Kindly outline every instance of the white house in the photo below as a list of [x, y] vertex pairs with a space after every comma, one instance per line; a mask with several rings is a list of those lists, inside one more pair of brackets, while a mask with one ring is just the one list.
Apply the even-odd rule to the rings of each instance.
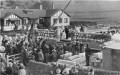
[[[0, 22], [1, 26], [3, 26], [3, 29], [6, 31], [14, 30], [15, 26], [17, 26], [17, 29], [20, 29], [21, 25], [22, 27], [24, 26], [32, 24], [32, 23], [35, 24], [41, 25], [48, 28], [49, 27], [53, 26], [51, 25], [58, 26], [66, 26], [70, 25], [70, 16], [66, 13], [61, 10], [57, 9], [48, 9], [50, 10], [42, 9], [0, 9], [1, 13], [0, 17], [1, 21]], [[61, 16], [58, 21], [57, 20], [58, 18], [60, 14]], [[57, 24], [56, 22], [57, 21]]]

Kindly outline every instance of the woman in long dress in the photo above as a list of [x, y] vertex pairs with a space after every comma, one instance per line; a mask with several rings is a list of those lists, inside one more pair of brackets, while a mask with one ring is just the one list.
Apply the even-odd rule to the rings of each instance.
[[66, 39], [66, 34], [64, 30], [63, 29], [62, 35], [62, 39]]

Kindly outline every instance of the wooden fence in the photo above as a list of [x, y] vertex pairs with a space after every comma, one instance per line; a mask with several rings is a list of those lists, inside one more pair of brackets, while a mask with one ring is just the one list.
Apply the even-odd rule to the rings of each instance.
[[56, 38], [56, 34], [55, 31], [44, 30], [42, 29], [43, 30], [38, 30], [38, 35], [39, 37], [48, 39], [52, 39]]
[[71, 35], [73, 41], [74, 40], [78, 40], [76, 39], [80, 40], [78, 39], [87, 40], [88, 40], [100, 42], [108, 41], [112, 38], [107, 34], [103, 34], [97, 33], [84, 33], [80, 32], [82, 33], [73, 33], [72, 37]]
[[14, 59], [17, 63], [20, 62], [21, 56], [21, 54], [16, 54], [12, 55], [7, 55], [7, 68], [9, 65], [10, 61]]

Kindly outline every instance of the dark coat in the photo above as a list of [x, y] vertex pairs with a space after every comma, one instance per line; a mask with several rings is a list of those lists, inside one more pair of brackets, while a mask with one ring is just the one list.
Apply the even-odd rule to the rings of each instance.
[[38, 51], [38, 61], [39, 61], [43, 62], [44, 58], [44, 55], [41, 50], [39, 53]]
[[7, 75], [8, 74], [12, 74], [13, 72], [13, 68], [11, 67], [7, 67], [6, 70]]
[[12, 72], [17, 74], [19, 69], [16, 64], [14, 64], [12, 66], [13, 70], [14, 71]]

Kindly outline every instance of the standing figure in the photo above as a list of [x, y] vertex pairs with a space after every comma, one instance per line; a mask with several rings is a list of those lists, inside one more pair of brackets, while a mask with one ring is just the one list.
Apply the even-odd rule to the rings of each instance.
[[84, 32], [84, 28], [85, 27], [81, 26], [81, 32]]
[[43, 62], [44, 60], [44, 55], [41, 49], [39, 50], [38, 51], [38, 62]]
[[75, 27], [75, 31], [76, 33], [80, 33], [80, 31], [79, 27]]
[[50, 62], [50, 56], [49, 51], [46, 51], [45, 56], [44, 54], [45, 58], [44, 62], [46, 63]]
[[91, 69], [90, 70], [88, 73], [88, 75], [94, 75], [94, 71], [95, 70]]
[[26, 67], [28, 60], [28, 56], [27, 49], [24, 47], [21, 52], [21, 57], [22, 55], [21, 59], [22, 57], [22, 62]]
[[12, 63], [14, 64], [12, 65], [13, 71], [13, 75], [18, 75], [18, 71], [19, 69], [16, 62], [15, 63], [15, 59], [14, 58]]
[[66, 39], [66, 35], [65, 30], [63, 30], [62, 35], [62, 39]]
[[68, 27], [65, 27], [66, 39], [68, 39], [68, 36], [69, 32]]
[[90, 54], [90, 49], [87, 43], [87, 46], [85, 50], [86, 62], [86, 66], [89, 66]]
[[6, 74], [9, 75], [13, 75], [13, 70], [12, 65], [13, 65], [10, 61], [9, 65], [10, 66], [6, 68]]
[[80, 44], [80, 53], [81, 53], [85, 52], [83, 50], [84, 46], [82, 42]]
[[54, 47], [52, 54], [51, 53], [51, 57], [54, 63], [55, 62], [57, 61], [57, 52]]

